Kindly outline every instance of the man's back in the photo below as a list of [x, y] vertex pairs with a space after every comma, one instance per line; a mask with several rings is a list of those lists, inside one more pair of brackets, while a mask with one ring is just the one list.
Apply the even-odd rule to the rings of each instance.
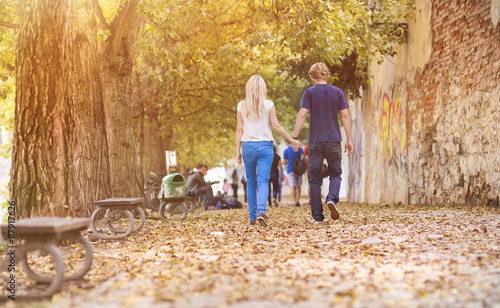
[[203, 177], [200, 172], [196, 171], [190, 171], [190, 172], [186, 180], [185, 189], [188, 191], [193, 191], [193, 192], [199, 187], [201, 187], [205, 185], [203, 183], [204, 181]]
[[304, 93], [301, 103], [300, 108], [308, 109], [310, 113], [310, 129], [309, 142], [318, 142], [329, 141], [338, 142], [342, 141], [338, 119], [338, 111], [348, 108], [348, 106], [343, 91], [335, 86], [328, 84], [318, 84], [307, 89]]

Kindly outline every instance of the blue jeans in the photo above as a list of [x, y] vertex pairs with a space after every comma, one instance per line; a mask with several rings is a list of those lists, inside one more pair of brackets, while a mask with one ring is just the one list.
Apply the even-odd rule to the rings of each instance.
[[[242, 142], [242, 155], [246, 171], [247, 183], [247, 193], [249, 213], [250, 220], [257, 220], [257, 213], [266, 214], [266, 206], [269, 190], [268, 184], [271, 166], [274, 157], [273, 142]], [[258, 188], [258, 197], [257, 194], [257, 186]]]
[[311, 202], [311, 209], [312, 217], [319, 222], [324, 220], [322, 199], [321, 196], [322, 171], [321, 171], [324, 158], [326, 157], [328, 168], [328, 174], [330, 179], [329, 192], [326, 198], [326, 202], [331, 201], [338, 203], [339, 201], [339, 192], [342, 179], [341, 178], [342, 171], [341, 162], [342, 155], [340, 142], [315, 142], [309, 144], [309, 164], [310, 180]]

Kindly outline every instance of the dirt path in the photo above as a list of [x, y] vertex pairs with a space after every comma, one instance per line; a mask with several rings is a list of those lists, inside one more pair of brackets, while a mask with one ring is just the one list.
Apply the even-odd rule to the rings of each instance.
[[247, 210], [222, 210], [190, 214], [185, 221], [176, 222], [148, 219], [145, 228], [125, 241], [98, 242], [93, 244], [95, 250], [93, 267], [81, 281], [65, 283], [62, 291], [51, 300], [38, 302], [39, 307], [291, 307], [379, 307], [383, 306], [406, 307], [500, 307], [500, 210], [488, 208], [392, 207], [340, 204], [341, 217], [339, 221], [326, 220], [325, 224], [312, 224], [308, 206], [273, 208], [268, 211], [271, 224], [269, 228], [247, 228]]

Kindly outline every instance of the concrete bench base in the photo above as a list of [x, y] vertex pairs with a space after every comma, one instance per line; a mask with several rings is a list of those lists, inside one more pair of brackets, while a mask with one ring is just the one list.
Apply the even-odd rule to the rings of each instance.
[[[15, 224], [15, 240], [24, 240], [20, 246], [14, 246], [16, 251], [16, 258], [22, 266], [29, 277], [39, 283], [50, 284], [46, 290], [39, 292], [31, 292], [28, 294], [16, 294], [16, 298], [23, 299], [30, 298], [49, 297], [59, 291], [62, 285], [63, 281], [80, 279], [87, 273], [91, 266], [93, 253], [92, 248], [88, 239], [79, 233], [87, 229], [91, 219], [85, 218], [78, 218], [70, 219], [55, 217], [36, 217], [17, 221]], [[84, 265], [74, 274], [69, 276], [65, 276], [65, 272], [62, 254], [57, 245], [64, 240], [74, 240], [82, 244], [85, 251], [85, 258]], [[36, 273], [31, 269], [27, 261], [29, 252], [39, 250], [43, 253], [50, 254], [55, 262], [55, 276], [43, 276]], [[4, 238], [8, 237], [8, 224], [1, 224], [0, 229]]]
[[[102, 239], [112, 240], [117, 239], [123, 239], [129, 236], [133, 232], [137, 232], [143, 227], [145, 220], [145, 214], [141, 206], [143, 202], [143, 198], [112, 198], [108, 199], [96, 201], [94, 203], [97, 208], [93, 213], [91, 219], [91, 228], [93, 233], [98, 237]], [[128, 223], [128, 228], [118, 228], [117, 226], [113, 226], [113, 222], [117, 222], [127, 217]], [[140, 220], [139, 225], [134, 228], [135, 221], [132, 212], [134, 210], [140, 214]], [[112, 234], [107, 234], [103, 230], [96, 227], [98, 220], [101, 220], [101, 224], [105, 226]]]

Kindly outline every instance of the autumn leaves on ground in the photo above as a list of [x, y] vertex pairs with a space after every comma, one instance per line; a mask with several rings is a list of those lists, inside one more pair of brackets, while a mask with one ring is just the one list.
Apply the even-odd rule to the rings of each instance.
[[[446, 208], [415, 206], [396, 206], [358, 205], [343, 203], [338, 207], [342, 215], [339, 221], [326, 220], [325, 224], [310, 224], [310, 207], [295, 208], [287, 206], [269, 209], [270, 228], [248, 228], [246, 210], [199, 211], [190, 214], [185, 221], [165, 221], [154, 219], [155, 212], [146, 221], [145, 227], [125, 240], [93, 242], [94, 255], [92, 268], [82, 280], [65, 282], [61, 291], [50, 300], [37, 302], [42, 307], [86, 307], [90, 306], [129, 307], [278, 307], [282, 306], [303, 307], [352, 306], [367, 307], [391, 306], [400, 307], [442, 307], [451, 306], [496, 307], [500, 304], [500, 210], [491, 208]], [[75, 250], [68, 260], [73, 264], [81, 255]]]

